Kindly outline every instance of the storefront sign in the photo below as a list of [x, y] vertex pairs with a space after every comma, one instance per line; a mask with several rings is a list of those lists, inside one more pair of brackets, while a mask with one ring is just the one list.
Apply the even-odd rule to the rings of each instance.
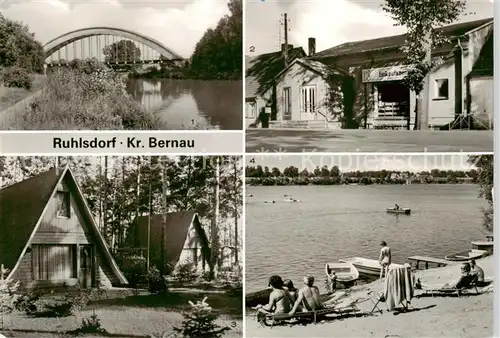
[[402, 80], [406, 76], [408, 68], [407, 66], [395, 66], [391, 67], [387, 67], [368, 69], [362, 71], [362, 78], [363, 82], [376, 82], [393, 81]]

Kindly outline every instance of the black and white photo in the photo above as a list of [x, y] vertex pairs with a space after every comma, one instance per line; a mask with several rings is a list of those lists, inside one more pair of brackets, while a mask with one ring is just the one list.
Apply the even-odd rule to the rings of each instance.
[[242, 165], [242, 157], [199, 157], [117, 156], [85, 157], [81, 156], [37, 157], [0, 157], [1, 188], [0, 193], [0, 286], [1, 333], [10, 337], [65, 337], [69, 335], [82, 335], [86, 337], [200, 337], [206, 335], [213, 337], [242, 337], [242, 331]]
[[426, 0], [407, 2], [386, 0], [357, 2], [348, 0], [334, 1], [248, 1], [246, 6], [245, 55], [245, 94], [246, 146], [248, 152], [355, 152], [445, 151], [486, 152], [493, 150], [493, 3], [488, 1], [445, 1], [446, 5]]
[[242, 85], [242, 0], [194, 0], [134, 2], [124, 0], [94, 1], [87, 2], [66, 0], [44, 1], [0, 1], [0, 130], [190, 130], [242, 130]]
[[493, 292], [496, 265], [493, 253], [493, 155], [456, 154], [374, 155], [347, 154], [343, 155], [266, 155], [252, 154], [246, 158], [245, 243], [245, 273], [246, 337], [436, 337], [487, 337], [493, 335]]

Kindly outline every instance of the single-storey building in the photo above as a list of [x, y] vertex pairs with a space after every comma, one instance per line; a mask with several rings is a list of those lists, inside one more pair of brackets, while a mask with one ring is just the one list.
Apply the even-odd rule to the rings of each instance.
[[84, 288], [127, 284], [127, 280], [119, 269], [98, 229], [88, 205], [76, 180], [68, 166], [64, 168], [56, 168], [4, 188], [0, 190], [0, 263], [8, 272], [5, 278], [21, 282], [22, 288], [49, 288], [62, 286]]
[[270, 89], [262, 96], [271, 97], [270, 90], [276, 90], [276, 117], [273, 121], [286, 127], [321, 128], [340, 128], [342, 124], [342, 117], [350, 114], [349, 109], [351, 109], [354, 96], [354, 79], [346, 72], [331, 67], [321, 62], [304, 58], [297, 58], [284, 69], [274, 77], [274, 89]]
[[[261, 109], [267, 107], [272, 110], [272, 93], [268, 91], [275, 76], [286, 68], [286, 64], [284, 55], [285, 45], [283, 44], [280, 51], [258, 55], [259, 56], [245, 58], [245, 103], [245, 124], [248, 126], [256, 121], [258, 115]], [[302, 47], [295, 47], [292, 45], [288, 45], [287, 59], [289, 63], [298, 58], [302, 58], [307, 56]], [[271, 111], [271, 120], [276, 120], [276, 111]]]
[[[466, 114], [481, 114], [490, 120], [493, 115], [493, 79], [492, 75], [493, 63], [492, 56], [488, 59], [487, 55], [492, 54], [493, 42], [493, 18], [450, 25], [440, 28], [441, 33], [450, 41], [432, 50], [432, 57], [438, 64], [431, 70], [428, 90], [421, 93], [424, 102], [422, 115], [418, 122], [421, 128], [436, 127], [447, 124]], [[354, 108], [360, 127], [373, 128], [396, 127], [411, 128], [415, 120], [415, 108], [416, 94], [408, 89], [402, 81], [409, 69], [405, 64], [405, 55], [401, 50], [406, 38], [404, 34], [389, 37], [345, 43], [314, 54], [310, 58], [347, 72], [355, 78], [356, 94]], [[481, 75], [474, 71], [475, 67], [483, 69]], [[478, 62], [482, 63], [479, 67]]]
[[132, 223], [128, 233], [126, 242], [129, 247], [139, 249], [143, 252], [147, 252], [149, 242], [149, 248], [150, 264], [162, 271], [162, 250], [164, 250], [164, 255], [166, 274], [173, 274], [181, 266], [190, 264], [196, 273], [202, 273], [209, 268], [210, 256], [210, 251], [208, 239], [196, 212], [192, 211], [183, 211], [164, 214], [157, 214], [149, 216], [139, 216]]

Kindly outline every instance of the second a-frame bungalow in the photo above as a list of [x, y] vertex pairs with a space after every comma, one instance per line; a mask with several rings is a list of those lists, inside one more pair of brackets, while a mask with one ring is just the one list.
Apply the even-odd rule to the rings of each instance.
[[[127, 239], [129, 247], [141, 250], [142, 252], [146, 252], [149, 244], [149, 254], [152, 265], [157, 267], [160, 271], [164, 263], [164, 272], [167, 274], [174, 274], [183, 266], [189, 266], [195, 274], [201, 274], [210, 268], [210, 255], [211, 253], [208, 239], [200, 221], [198, 214], [193, 211], [181, 211], [147, 216], [139, 216], [132, 223]], [[162, 257], [162, 250], [164, 250], [164, 257]], [[148, 238], [148, 227], [149, 229], [149, 241]]]
[[127, 280], [119, 269], [98, 229], [88, 205], [76, 180], [70, 169], [67, 165], [65, 168], [56, 168], [4, 188], [0, 192], [0, 263], [2, 267], [2, 278], [20, 281], [23, 288], [54, 288], [58, 287], [89, 288], [100, 286], [108, 287], [127, 284]]

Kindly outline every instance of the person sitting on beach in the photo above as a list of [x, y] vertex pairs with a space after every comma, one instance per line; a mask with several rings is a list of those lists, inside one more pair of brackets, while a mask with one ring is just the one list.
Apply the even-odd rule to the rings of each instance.
[[470, 261], [471, 273], [477, 276], [477, 280], [476, 282], [478, 286], [482, 286], [485, 284], [484, 279], [484, 273], [483, 269], [479, 267], [476, 263], [474, 259]]
[[281, 277], [276, 275], [272, 275], [269, 280], [269, 286], [271, 287], [272, 291], [269, 297], [269, 302], [267, 305], [263, 305], [259, 304], [255, 308], [259, 313], [258, 318], [270, 313], [277, 314], [281, 314], [289, 312], [291, 307], [289, 292], [283, 288], [283, 281]]
[[330, 292], [333, 293], [335, 292], [336, 288], [337, 277], [335, 271], [333, 270], [332, 269], [328, 275], [328, 284], [330, 288]]
[[313, 311], [321, 309], [324, 307], [321, 301], [319, 289], [314, 285], [314, 277], [310, 276], [304, 276], [304, 282], [305, 286], [301, 289], [300, 289], [298, 293], [298, 297], [292, 309], [289, 313], [291, 316], [295, 313], [302, 304], [304, 310], [309, 311]]
[[388, 267], [390, 266], [391, 262], [391, 250], [390, 248], [385, 241], [382, 241], [380, 245], [381, 245], [381, 249], [379, 258], [379, 262], [382, 268], [381, 269], [380, 278], [387, 274]]
[[[471, 274], [471, 267], [469, 263], [464, 263], [461, 267], [461, 274], [459, 278], [456, 282], [448, 283], [445, 284], [439, 287], [439, 289], [460, 289], [464, 287], [468, 287], [470, 285], [464, 284], [469, 282], [467, 280]], [[420, 280], [421, 279], [417, 279], [415, 287], [417, 289], [422, 289], [435, 288], [435, 286], [423, 286]]]
[[298, 291], [294, 286], [293, 282], [289, 279], [287, 279], [284, 281], [284, 285], [283, 290], [284, 288], [287, 292], [288, 291], [291, 303], [292, 304], [294, 304], [297, 299], [298, 295]]

